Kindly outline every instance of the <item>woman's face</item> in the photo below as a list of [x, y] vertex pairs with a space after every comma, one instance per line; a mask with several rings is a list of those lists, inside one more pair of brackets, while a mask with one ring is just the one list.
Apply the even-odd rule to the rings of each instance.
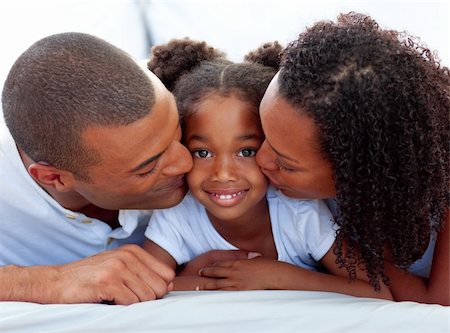
[[320, 151], [318, 139], [318, 130], [313, 119], [293, 108], [278, 92], [278, 75], [276, 75], [267, 89], [260, 106], [260, 114], [262, 125], [266, 138], [257, 154], [257, 162], [261, 167], [263, 172], [270, 180], [273, 186], [280, 189], [286, 196], [305, 199], [321, 199], [334, 197], [336, 193], [331, 164]]

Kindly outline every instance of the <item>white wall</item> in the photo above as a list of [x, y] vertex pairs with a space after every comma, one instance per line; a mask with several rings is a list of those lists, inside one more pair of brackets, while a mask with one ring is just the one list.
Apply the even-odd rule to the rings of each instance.
[[124, 49], [133, 55], [139, 58], [148, 53], [145, 43], [142, 21], [139, 15], [137, 1], [131, 0], [0, 0], [0, 88], [2, 87], [10, 68], [19, 55], [36, 41], [46, 36], [56, 33], [74, 31], [89, 33], [96, 35]]
[[155, 43], [163, 43], [172, 38], [189, 36], [196, 39], [205, 40], [212, 45], [226, 51], [232, 60], [241, 60], [243, 55], [266, 41], [278, 40], [284, 44], [296, 38], [297, 34], [316, 21], [323, 19], [335, 19], [339, 13], [353, 10], [371, 15], [381, 26], [399, 30], [406, 30], [412, 34], [418, 36], [433, 50], [437, 50], [444, 65], [450, 66], [450, 6], [446, 0], [390, 0], [375, 0], [369, 1], [355, 0], [175, 0], [0, 0], [0, 89], [9, 70], [15, 60], [26, 48], [39, 39], [50, 34], [67, 31], [77, 31], [90, 33], [105, 39], [122, 48], [137, 58], [146, 58], [149, 53], [149, 46], [145, 44], [145, 30], [139, 10], [144, 10]]
[[419, 37], [433, 50], [437, 50], [444, 64], [450, 67], [450, 6], [446, 0], [408, 0], [374, 0], [370, 1], [358, 0], [209, 0], [178, 1], [174, 0], [148, 0], [144, 1], [151, 26], [155, 33], [155, 43], [165, 42], [171, 38], [187, 36], [208, 41], [211, 45], [222, 48], [233, 60], [241, 60], [243, 55], [267, 41], [278, 40], [284, 44], [296, 38], [299, 32], [319, 20], [326, 19], [335, 20], [339, 13], [354, 11], [369, 14], [384, 28], [389, 28], [408, 32]]

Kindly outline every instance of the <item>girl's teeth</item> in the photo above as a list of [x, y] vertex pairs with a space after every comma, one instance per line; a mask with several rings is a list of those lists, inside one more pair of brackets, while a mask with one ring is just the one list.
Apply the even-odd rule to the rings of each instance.
[[215, 196], [222, 200], [228, 200], [236, 197], [237, 196], [242, 194], [243, 192], [244, 191], [240, 191], [240, 192], [232, 194], [226, 194], [228, 195], [220, 194], [222, 195], [215, 194]]

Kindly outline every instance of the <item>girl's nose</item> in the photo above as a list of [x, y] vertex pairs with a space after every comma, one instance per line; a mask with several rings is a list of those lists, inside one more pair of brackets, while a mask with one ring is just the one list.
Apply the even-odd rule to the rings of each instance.
[[217, 158], [214, 164], [214, 173], [212, 179], [212, 180], [222, 182], [236, 181], [238, 177], [237, 178], [236, 168], [235, 164], [232, 158], [226, 157], [222, 158]]

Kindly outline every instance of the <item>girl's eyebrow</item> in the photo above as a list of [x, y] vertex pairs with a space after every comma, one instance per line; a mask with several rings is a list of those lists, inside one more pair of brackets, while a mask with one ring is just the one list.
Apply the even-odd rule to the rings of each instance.
[[237, 139], [240, 140], [244, 141], [247, 140], [252, 140], [257, 139], [255, 140], [261, 139], [261, 136], [256, 134], [245, 134], [247, 135], [238, 136]]
[[202, 142], [204, 142], [208, 141], [207, 137], [195, 134], [196, 135], [189, 136], [191, 137], [186, 138], [188, 142], [189, 141], [194, 140]]
[[[240, 140], [247, 140], [258, 139], [262, 138], [259, 135], [255, 134], [243, 134], [245, 135], [238, 136], [237, 139]], [[194, 140], [202, 142], [208, 141], [207, 137], [206, 137], [199, 135], [193, 135], [187, 138], [189, 140]]]

